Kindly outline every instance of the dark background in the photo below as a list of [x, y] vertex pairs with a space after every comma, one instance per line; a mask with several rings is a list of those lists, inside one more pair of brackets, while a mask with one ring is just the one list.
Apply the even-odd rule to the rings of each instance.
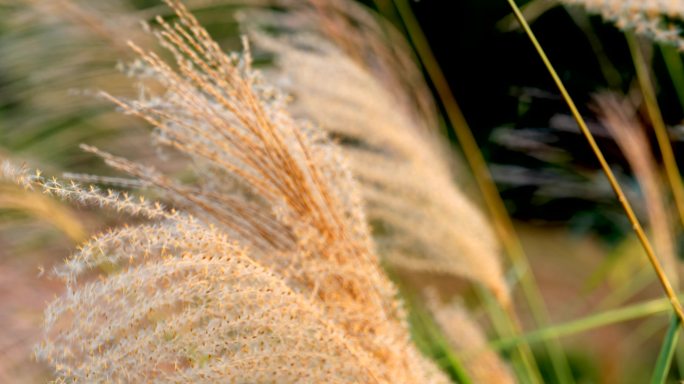
[[[606, 241], [617, 241], [630, 227], [600, 172], [598, 164], [578, 129], [569, 117], [569, 111], [530, 42], [511, 17], [510, 6], [506, 0], [468, 0], [450, 1], [424, 0], [410, 3], [493, 172], [511, 213], [518, 219], [536, 223], [567, 225], [574, 231], [599, 233]], [[576, 23], [563, 6], [555, 6], [533, 21], [532, 27], [580, 110], [590, 123], [596, 123], [589, 104], [594, 93], [608, 88], [623, 93], [633, 87], [636, 81], [630, 52], [623, 33], [597, 16], [587, 18], [592, 31], [602, 44], [606, 55], [619, 74], [620, 83], [610, 87], [604, 77], [588, 36]], [[653, 66], [659, 88], [659, 102], [668, 125], [678, 125], [683, 117], [681, 108], [663, 63], [660, 47], [653, 48]], [[627, 164], [614, 143], [596, 122], [597, 138], [608, 159], [634, 197], [640, 196]], [[558, 151], [548, 155], [529, 148], [504, 145], [497, 139], [501, 134], [508, 138], [512, 135], [550, 138], [550, 145]], [[538, 182], [526, 182], [528, 178], [542, 178], [544, 183], [557, 185], [566, 192], [558, 195], [541, 191]], [[519, 166], [526, 176], [518, 179], [509, 172], [511, 166]], [[674, 143], [676, 153], [684, 152], [684, 145], [679, 141]], [[634, 200], [638, 211], [640, 203]]]

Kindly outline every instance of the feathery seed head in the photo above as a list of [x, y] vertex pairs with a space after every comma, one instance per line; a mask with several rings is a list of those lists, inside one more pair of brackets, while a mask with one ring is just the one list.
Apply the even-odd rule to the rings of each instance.
[[[89, 147], [83, 148], [103, 158], [107, 164], [155, 187], [186, 213], [169, 213], [151, 203], [116, 194], [40, 178], [33, 183], [60, 196], [109, 206], [155, 219], [157, 224], [126, 228], [98, 236], [85, 246], [58, 272], [67, 280], [68, 293], [49, 307], [45, 343], [40, 351], [64, 376], [80, 381], [210, 381], [219, 378], [250, 382], [279, 381], [418, 383], [447, 381], [410, 343], [404, 312], [396, 299], [396, 290], [381, 269], [370, 237], [357, 187], [340, 151], [318, 127], [295, 120], [285, 108], [285, 97], [252, 69], [248, 49], [241, 55], [226, 55], [180, 2], [168, 0], [180, 20], [171, 24], [160, 18], [155, 35], [175, 60], [173, 65], [133, 44], [145, 82], [152, 78], [162, 90], [146, 90], [137, 101], [105, 95], [127, 113], [142, 118], [155, 127], [157, 141], [189, 157], [200, 175], [211, 175], [211, 182], [199, 176], [196, 185], [185, 185], [159, 171]], [[110, 270], [110, 276], [83, 282], [78, 278], [96, 266]]]

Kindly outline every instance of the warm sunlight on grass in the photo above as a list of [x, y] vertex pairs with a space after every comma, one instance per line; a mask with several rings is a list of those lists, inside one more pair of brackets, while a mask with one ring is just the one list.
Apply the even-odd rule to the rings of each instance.
[[407, 383], [673, 383], [684, 379], [684, 342], [680, 336], [684, 313], [680, 295], [684, 220], [684, 187], [680, 170], [684, 148], [684, 7], [680, 2], [613, 0], [466, 0], [455, 2], [392, 0], [113, 0], [104, 2], [20, 0], [0, 3], [0, 383], [64, 382]]

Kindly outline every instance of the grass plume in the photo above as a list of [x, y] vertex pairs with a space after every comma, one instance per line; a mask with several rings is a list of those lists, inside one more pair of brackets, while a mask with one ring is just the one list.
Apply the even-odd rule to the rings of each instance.
[[[332, 44], [320, 36], [300, 32], [277, 36], [263, 32], [266, 27], [282, 30], [289, 26], [288, 20], [261, 13], [249, 30], [258, 48], [264, 49], [275, 56], [275, 70], [268, 72], [293, 98], [291, 108], [296, 116], [313, 120], [340, 142], [349, 160], [352, 172], [360, 182], [369, 220], [377, 227], [375, 237], [388, 264], [411, 270], [419, 270], [468, 278], [487, 287], [505, 304], [510, 300], [500, 260], [500, 247], [485, 217], [454, 183], [449, 150], [439, 143], [435, 127], [427, 125], [437, 118], [421, 119], [422, 113], [410, 107], [395, 95], [403, 94], [377, 76], [370, 63], [357, 61], [336, 44]], [[387, 69], [381, 65], [376, 71], [393, 74], [396, 69]]]
[[639, 120], [635, 110], [630, 101], [609, 93], [598, 94], [594, 99], [600, 119], [615, 139], [628, 161], [643, 192], [643, 196], [654, 245], [671, 282], [676, 287], [678, 283], [677, 268], [678, 262], [676, 257], [674, 235], [672, 231], [672, 219], [667, 209], [668, 204], [664, 199], [666, 195], [659, 176], [657, 164], [650, 150], [650, 145], [643, 126]]
[[[346, 376], [350, 381], [400, 383], [447, 381], [410, 343], [404, 310], [396, 299], [396, 289], [382, 271], [371, 241], [360, 196], [338, 149], [317, 127], [293, 119], [285, 108], [285, 98], [252, 70], [250, 53], [226, 55], [179, 2], [168, 1], [180, 20], [170, 24], [159, 17], [156, 37], [175, 59], [173, 66], [154, 54], [132, 45], [140, 58], [128, 71], [163, 91], [145, 93], [137, 100], [119, 99], [105, 94], [126, 113], [140, 117], [154, 126], [156, 141], [188, 157], [200, 176], [196, 185], [184, 185], [152, 167], [135, 163], [86, 146], [110, 165], [156, 187], [182, 211], [168, 211], [162, 206], [117, 193], [46, 178], [4, 165], [3, 173], [25, 187], [38, 187], [57, 196], [110, 206], [149, 218], [158, 223], [97, 236], [66, 264], [67, 293], [48, 308], [45, 342], [38, 351], [63, 377], [80, 381], [134, 380], [207, 381], [217, 377], [261, 381], [274, 376], [284, 381], [306, 380], [325, 381]], [[88, 279], [91, 266], [106, 264], [112, 273], [103, 279]], [[313, 344], [326, 346], [312, 353]]]
[[492, 383], [511, 384], [516, 382], [514, 375], [498, 354], [488, 345], [488, 340], [482, 328], [463, 305], [455, 302], [451, 303], [442, 303], [435, 292], [427, 291], [427, 305], [437, 324], [444, 334], [447, 341], [455, 353], [459, 356], [466, 371], [474, 383]]

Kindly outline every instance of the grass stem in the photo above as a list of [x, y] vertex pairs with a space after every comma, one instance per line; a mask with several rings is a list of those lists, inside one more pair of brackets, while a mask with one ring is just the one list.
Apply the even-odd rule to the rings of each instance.
[[507, 0], [511, 6], [518, 20], [528, 36], [560, 91], [563, 97], [570, 109], [582, 132], [599, 162], [609, 182], [625, 212], [637, 236], [643, 247], [652, 266], [656, 273], [664, 291], [668, 298], [676, 314], [680, 320], [684, 320], [684, 311], [669, 280], [646, 235], [631, 206], [604, 156], [587, 126], [578, 109], [533, 32], [520, 11], [514, 0]]
[[496, 349], [508, 348], [521, 342], [534, 343], [543, 341], [553, 337], [564, 337], [580, 333], [621, 322], [655, 315], [666, 314], [670, 309], [671, 305], [668, 298], [661, 298], [616, 309], [594, 314], [568, 322], [533, 331], [523, 335], [499, 340], [493, 342], [492, 347]]
[[[549, 316], [530, 267], [529, 262], [510, 217], [489, 172], [486, 163], [469, 126], [458, 104], [419, 24], [412, 12], [406, 0], [394, 0], [395, 5], [408, 33], [410, 39], [441, 101], [451, 125], [458, 140], [487, 206], [498, 234], [515, 271], [520, 280], [522, 289], [537, 326], [543, 327], [549, 323]], [[572, 383], [572, 376], [566, 359], [559, 343], [550, 340], [546, 347], [560, 383]], [[520, 330], [519, 320], [512, 310], [508, 310], [514, 325]]]
[[681, 329], [680, 324], [680, 319], [676, 316], [672, 316], [668, 329], [657, 360], [655, 369], [651, 380], [651, 384], [663, 384], [666, 382], [670, 369], [672, 361], [676, 348], [679, 335]]

